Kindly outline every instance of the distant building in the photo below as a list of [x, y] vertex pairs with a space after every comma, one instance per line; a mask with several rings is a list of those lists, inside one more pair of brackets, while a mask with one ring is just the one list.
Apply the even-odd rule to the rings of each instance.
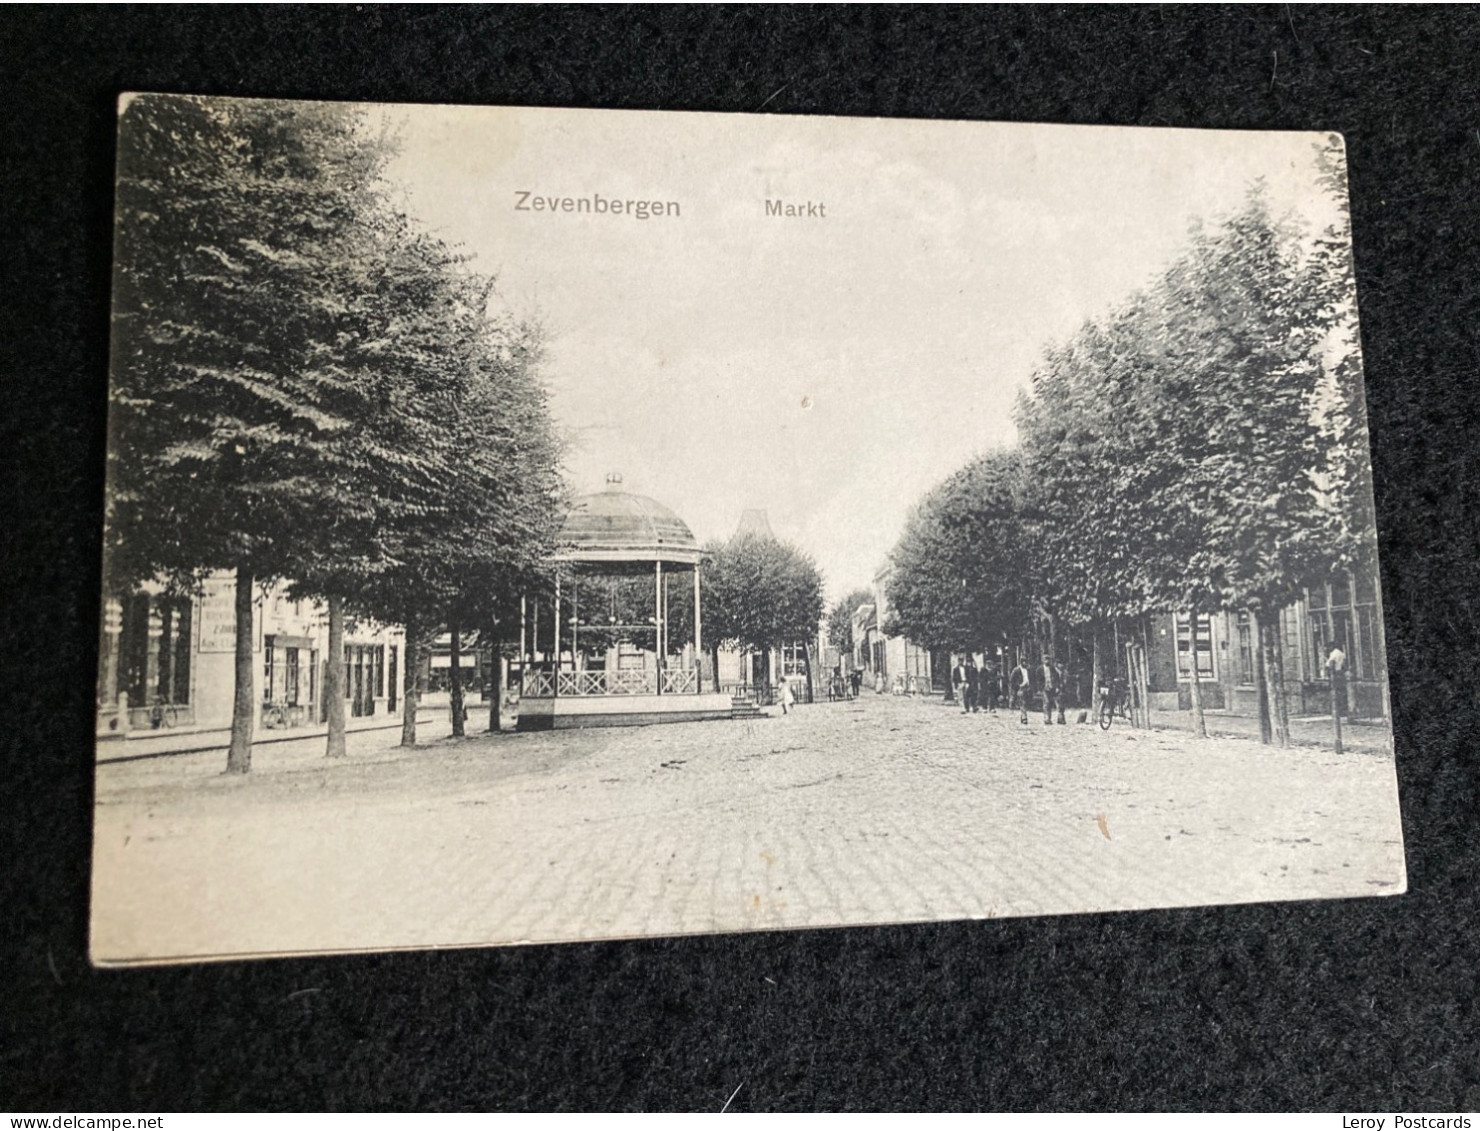
[[883, 676], [885, 690], [913, 688], [918, 693], [930, 693], [937, 670], [945, 675], [949, 663], [931, 655], [930, 651], [902, 636], [888, 634], [883, 630], [888, 621], [887, 586], [894, 567], [886, 566], [875, 575], [872, 586], [873, 601], [858, 605], [849, 615], [853, 649], [849, 662], [851, 668], [863, 670], [865, 686], [873, 686], [877, 676]]
[[[460, 638], [460, 667], [464, 691], [483, 692], [487, 677], [487, 665], [484, 661], [488, 652], [481, 635], [476, 631], [463, 631]], [[444, 691], [450, 688], [450, 677], [452, 669], [452, 637], [449, 631], [436, 636], [423, 651], [424, 679], [427, 691]]]
[[743, 510], [735, 532], [734, 537], [752, 536], [772, 540], [777, 539], [769, 523], [767, 511], [763, 509], [748, 508]]
[[[933, 689], [933, 675], [935, 668], [930, 651], [900, 635], [889, 635], [886, 630], [890, 619], [887, 593], [888, 585], [893, 573], [893, 565], [885, 565], [873, 578], [874, 608], [874, 637], [871, 646], [875, 671], [883, 673], [887, 686], [893, 689], [897, 682], [923, 693]], [[948, 669], [948, 659], [942, 666]]]

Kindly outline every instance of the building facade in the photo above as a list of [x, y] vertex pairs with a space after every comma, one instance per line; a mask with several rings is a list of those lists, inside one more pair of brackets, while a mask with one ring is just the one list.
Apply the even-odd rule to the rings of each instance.
[[[1388, 717], [1386, 666], [1380, 603], [1373, 574], [1342, 574], [1305, 590], [1301, 598], [1278, 614], [1285, 689], [1292, 715], [1330, 715], [1332, 708], [1332, 686], [1326, 664], [1333, 645], [1341, 648], [1347, 662], [1341, 689], [1343, 714], [1358, 718], [1383, 719]], [[1205, 708], [1258, 717], [1257, 627], [1247, 610], [1204, 615], [1198, 624], [1195, 662]], [[1149, 617], [1149, 673], [1153, 709], [1188, 710], [1194, 659], [1190, 619], [1184, 615], [1163, 613]]]
[[[209, 574], [192, 593], [174, 595], [160, 586], [142, 586], [125, 597], [106, 602], [102, 626], [97, 701], [97, 730], [101, 738], [174, 725], [206, 730], [231, 725], [235, 682], [235, 579], [230, 573]], [[317, 602], [290, 600], [285, 582], [257, 593], [251, 631], [257, 670], [258, 725], [268, 729], [315, 725], [327, 717], [323, 696], [328, 631], [327, 609]], [[346, 713], [351, 718], [394, 713], [398, 708], [405, 638], [400, 628], [347, 619], [343, 658]]]
[[860, 605], [850, 613], [853, 648], [850, 665], [863, 672], [865, 685], [889, 691], [925, 694], [935, 690], [933, 681], [937, 674], [943, 671], [939, 657], [904, 637], [886, 633], [884, 627], [888, 622], [887, 588], [893, 568], [887, 566], [875, 575], [872, 585], [873, 602]]

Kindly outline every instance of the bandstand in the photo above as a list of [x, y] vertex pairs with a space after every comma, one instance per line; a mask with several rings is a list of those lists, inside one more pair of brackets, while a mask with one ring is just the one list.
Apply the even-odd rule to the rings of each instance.
[[[606, 490], [576, 499], [564, 521], [555, 558], [555, 584], [542, 631], [538, 609], [525, 602], [521, 614], [520, 660], [513, 678], [520, 691], [519, 730], [537, 730], [724, 719], [732, 717], [732, 698], [713, 687], [706, 692], [702, 672], [701, 551], [689, 528], [673, 511], [653, 499], [623, 490], [620, 475], [608, 475]], [[581, 616], [581, 582], [591, 594], [593, 580], [636, 577], [652, 578], [651, 616], [632, 623], [617, 623], [616, 617]], [[669, 596], [677, 579], [693, 584], [692, 638], [676, 642], [669, 638]], [[601, 649], [582, 648], [582, 630], [606, 643]], [[612, 645], [620, 637], [627, 647]]]

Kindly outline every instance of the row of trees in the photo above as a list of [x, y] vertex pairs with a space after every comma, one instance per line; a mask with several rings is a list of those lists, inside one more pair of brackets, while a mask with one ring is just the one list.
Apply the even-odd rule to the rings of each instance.
[[395, 144], [354, 107], [140, 95], [126, 104], [120, 122], [106, 583], [114, 593], [160, 575], [188, 587], [207, 571], [233, 571], [236, 581], [236, 686], [228, 771], [249, 770], [255, 700], [251, 626], [255, 585], [291, 578], [295, 596], [322, 600], [330, 618], [325, 693], [331, 757], [344, 753], [342, 666], [346, 616], [406, 626], [404, 741], [414, 744], [420, 648], [440, 626], [492, 625], [543, 571], [560, 511], [558, 452], [538, 374], [539, 329], [496, 308], [491, 279], [397, 208], [383, 175]]
[[[1186, 249], [1152, 284], [1046, 353], [1016, 409], [1020, 446], [980, 457], [930, 494], [915, 512], [896, 551], [890, 598], [895, 630], [931, 647], [959, 649], [1070, 630], [1093, 640], [1093, 688], [1101, 685], [1101, 642], [1111, 627], [1155, 611], [1180, 611], [1193, 626], [1194, 657], [1198, 617], [1220, 610], [1246, 610], [1256, 627], [1266, 740], [1289, 741], [1278, 617], [1303, 589], [1345, 568], [1372, 568], [1375, 541], [1349, 242], [1345, 219], [1314, 236], [1274, 214], [1257, 183], [1236, 215], [1192, 232]], [[1338, 150], [1320, 153], [1323, 179], [1345, 211]], [[1202, 706], [1193, 661], [1193, 710], [1200, 733]]]

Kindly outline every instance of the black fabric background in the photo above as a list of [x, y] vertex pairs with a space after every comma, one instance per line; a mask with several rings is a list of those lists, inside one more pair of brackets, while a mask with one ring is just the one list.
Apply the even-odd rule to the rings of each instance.
[[[1477, 897], [1476, 470], [1480, 17], [1474, 9], [1279, 8], [948, 9], [10, 9], [0, 16], [0, 175], [4, 211], [0, 367], [3, 378], [3, 822], [0, 833], [0, 1107], [51, 1110], [245, 1108], [720, 1108], [739, 1084], [731, 1109], [904, 1108], [1454, 1109], [1480, 1107]], [[1402, 898], [954, 924], [97, 972], [86, 963], [92, 702], [104, 422], [114, 96], [124, 89], [373, 100], [963, 118], [1086, 123], [1341, 130], [1348, 141], [1410, 892]]]

